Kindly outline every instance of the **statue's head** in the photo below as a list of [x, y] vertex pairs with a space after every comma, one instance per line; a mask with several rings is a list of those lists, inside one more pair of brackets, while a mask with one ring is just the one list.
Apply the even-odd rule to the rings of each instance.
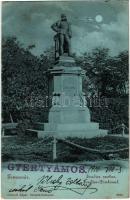
[[65, 14], [61, 14], [61, 20], [63, 21], [67, 21], [67, 18]]

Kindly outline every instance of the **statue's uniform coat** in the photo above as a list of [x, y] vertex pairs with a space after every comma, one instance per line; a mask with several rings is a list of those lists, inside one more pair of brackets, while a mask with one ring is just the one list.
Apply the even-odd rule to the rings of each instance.
[[70, 47], [71, 49], [70, 39], [72, 36], [71, 25], [67, 20], [65, 21], [59, 20], [61, 21], [58, 21], [51, 26], [52, 29], [56, 32], [57, 32], [59, 40], [60, 45], [59, 46], [59, 52], [61, 56], [65, 51], [64, 48], [64, 42], [66, 42], [68, 46], [68, 55], [70, 55], [70, 50], [71, 52]]

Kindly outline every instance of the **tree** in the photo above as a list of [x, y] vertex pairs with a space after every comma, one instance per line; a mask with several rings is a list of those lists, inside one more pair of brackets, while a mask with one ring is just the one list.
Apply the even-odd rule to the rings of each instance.
[[94, 95], [95, 94], [99, 96], [100, 97], [106, 97], [108, 100], [108, 108], [94, 108], [96, 107], [90, 108], [95, 121], [99, 121], [103, 123], [105, 118], [108, 123], [109, 120], [109, 127], [114, 127], [119, 123], [125, 123], [128, 127], [128, 51], [121, 52], [118, 56], [113, 57], [109, 55], [109, 49], [103, 49], [97, 48], [92, 51], [93, 52], [87, 53], [86, 52], [83, 56], [76, 58], [78, 64], [81, 65], [86, 72], [86, 79], [84, 80], [84, 84], [83, 84], [85, 92], [90, 97]]
[[[42, 59], [38, 57], [31, 54], [30, 49], [34, 48], [36, 46], [32, 45], [30, 46], [25, 49], [17, 40], [17, 39], [13, 37], [3, 38], [2, 49], [2, 95], [3, 107], [6, 112], [9, 113], [15, 112], [15, 110], [20, 110], [24, 109], [27, 105], [27, 101], [28, 102], [30, 103], [31, 99], [35, 96], [37, 100], [38, 101], [43, 98], [43, 96], [47, 95], [48, 91], [48, 86], [47, 77], [45, 76], [45, 72], [48, 66], [47, 67], [46, 56], [42, 57]], [[36, 102], [36, 104], [34, 106], [38, 104]]]
[[92, 92], [99, 93], [103, 96], [111, 96], [109, 97], [124, 95], [128, 93], [128, 51], [121, 52], [118, 56], [114, 57], [110, 57], [109, 53], [109, 49], [102, 49], [96, 48], [90, 53], [85, 53], [82, 57], [78, 58], [77, 59], [77, 63], [79, 64], [85, 69], [86, 73], [86, 77], [87, 83], [84, 85], [90, 85], [86, 87], [89, 88], [90, 86], [90, 93]]

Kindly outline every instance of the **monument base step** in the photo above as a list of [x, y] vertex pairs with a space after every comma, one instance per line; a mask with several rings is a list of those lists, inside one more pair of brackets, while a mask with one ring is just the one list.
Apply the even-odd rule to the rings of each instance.
[[81, 130], [85, 129], [83, 130], [90, 129], [99, 129], [99, 123], [92, 122], [80, 123], [66, 123], [68, 124], [64, 123], [59, 124], [53, 123], [46, 123], [38, 122], [34, 124], [33, 125], [33, 129], [39, 130], [43, 131], [42, 130], [50, 131], [53, 130], [53, 131], [58, 129], [59, 130], [73, 130], [75, 128], [76, 130], [80, 130], [83, 129]]
[[34, 124], [34, 125], [33, 129], [27, 129], [26, 134], [30, 136], [33, 136], [42, 138], [46, 136], [54, 136], [62, 138], [70, 137], [74, 137], [91, 138], [101, 136], [106, 136], [107, 134], [107, 130], [105, 130], [99, 129], [99, 124], [97, 123], [92, 122], [89, 122], [85, 123], [58, 123], [60, 124], [52, 123], [38, 123]]
[[74, 131], [45, 131], [41, 132], [43, 131], [38, 132], [38, 137], [41, 138], [45, 137], [46, 136], [50, 136], [50, 137], [54, 136], [58, 138], [62, 138], [73, 137], [88, 138], [99, 137], [103, 137], [107, 135], [107, 130], [94, 130], [80, 131], [74, 130], [76, 131], [72, 130]]
[[97, 123], [87, 122], [85, 123], [44, 123], [44, 130], [47, 131], [76, 131], [74, 130], [79, 131], [83, 131], [99, 129], [99, 124]]

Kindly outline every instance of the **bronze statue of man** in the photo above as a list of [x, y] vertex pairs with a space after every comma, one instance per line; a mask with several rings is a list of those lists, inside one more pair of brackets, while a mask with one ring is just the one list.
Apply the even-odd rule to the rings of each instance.
[[67, 19], [66, 15], [65, 14], [61, 14], [61, 19], [52, 25], [51, 28], [58, 34], [55, 37], [56, 42], [58, 42], [58, 50], [59, 56], [64, 55], [62, 54], [67, 53], [69, 57], [70, 55], [71, 57], [71, 42], [70, 42], [72, 35], [71, 26]]

